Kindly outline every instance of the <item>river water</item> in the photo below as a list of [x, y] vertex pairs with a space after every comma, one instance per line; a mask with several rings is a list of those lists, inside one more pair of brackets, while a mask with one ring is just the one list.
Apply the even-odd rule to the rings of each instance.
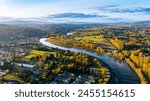
[[106, 54], [100, 55], [96, 53], [90, 52], [83, 49], [70, 48], [66, 48], [61, 46], [55, 45], [47, 41], [47, 38], [43, 38], [39, 40], [41, 44], [42, 43], [45, 46], [53, 48], [56, 48], [62, 50], [68, 50], [74, 52], [83, 52], [81, 53], [87, 54], [91, 56], [95, 57], [99, 59], [109, 66], [110, 70], [112, 71], [111, 74], [112, 74], [111, 77], [112, 75], [110, 82], [108, 83], [119, 84], [139, 84], [140, 82], [138, 76], [136, 74], [125, 61], [120, 61], [122, 60], [117, 59]]

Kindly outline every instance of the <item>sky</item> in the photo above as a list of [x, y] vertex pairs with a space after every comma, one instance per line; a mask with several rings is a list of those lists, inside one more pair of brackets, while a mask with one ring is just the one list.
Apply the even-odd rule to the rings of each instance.
[[103, 23], [128, 22], [145, 21], [150, 20], [150, 0], [0, 0], [0, 21], [24, 20], [27, 21], [34, 21], [53, 22], [57, 23], [74, 22], [86, 22]]

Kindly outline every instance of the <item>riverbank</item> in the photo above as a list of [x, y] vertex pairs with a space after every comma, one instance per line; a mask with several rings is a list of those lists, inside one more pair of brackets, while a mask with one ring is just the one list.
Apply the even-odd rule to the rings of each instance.
[[[88, 65], [88, 70], [90, 70], [90, 72], [86, 74], [90, 75], [94, 75], [98, 77], [96, 78], [99, 78], [97, 82], [99, 84], [100, 83], [101, 84], [105, 84], [109, 81], [110, 77], [110, 72], [109, 68], [105, 68], [105, 67], [101, 61], [98, 61], [100, 60], [96, 58], [85, 54], [80, 54], [89, 58], [85, 58], [85, 60], [81, 60], [83, 59], [81, 57], [79, 61], [78, 59], [78, 62], [76, 60], [77, 64], [79, 62], [82, 63], [82, 61], [84, 61], [88, 60], [88, 62], [87, 61], [83, 66], [83, 68], [87, 68]], [[60, 48], [63, 50], [65, 50], [64, 47], [59, 47]], [[77, 52], [79, 53], [75, 52], [75, 54], [81, 53], [83, 52]], [[85, 69], [81, 70], [83, 71], [87, 70]], [[83, 73], [85, 72], [81, 72], [79, 75]], [[70, 58], [74, 58], [72, 57], [70, 56]], [[74, 59], [76, 57], [75, 55]], [[90, 62], [91, 60], [91, 63], [88, 63]], [[61, 64], [64, 65], [66, 64]], [[52, 44], [51, 46], [53, 46]], [[57, 48], [58, 50], [58, 46]], [[89, 60], [90, 58], [90, 61]], [[75, 66], [76, 68], [76, 65]]]
[[98, 55], [97, 53], [93, 53], [82, 49], [70, 48], [66, 48], [61, 46], [55, 45], [47, 41], [47, 38], [44, 38], [40, 39], [40, 42], [45, 46], [55, 48], [62, 50], [68, 50], [74, 52], [81, 52], [88, 55], [92, 56], [101, 60], [109, 66], [109, 68], [111, 68], [110, 70], [114, 72], [110, 74], [113, 75], [113, 80], [111, 80], [112, 82], [110, 83], [119, 84], [138, 84], [140, 83], [139, 79], [134, 71], [132, 71], [127, 63], [123, 61], [121, 61], [117, 59], [106, 54]]
[[127, 59], [125, 61], [129, 64], [131, 68], [135, 71], [139, 78], [141, 82], [141, 84], [147, 84], [148, 82], [144, 76], [143, 75], [140, 68], [136, 68], [135, 64], [134, 63], [133, 64], [131, 60]]

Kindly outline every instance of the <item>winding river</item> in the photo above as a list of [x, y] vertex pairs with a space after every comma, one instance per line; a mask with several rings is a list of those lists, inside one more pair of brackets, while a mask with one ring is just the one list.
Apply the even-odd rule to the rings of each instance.
[[100, 55], [99, 55], [96, 53], [90, 52], [83, 49], [70, 48], [66, 48], [61, 46], [55, 45], [47, 41], [47, 38], [43, 38], [39, 40], [41, 44], [42, 43], [45, 46], [55, 48], [62, 50], [68, 50], [74, 52], [81, 52], [85, 54], [87, 54], [96, 58], [100, 59], [102, 61], [110, 68], [111, 72], [111, 78], [108, 83], [115, 84], [139, 84], [140, 82], [138, 76], [136, 74], [130, 67], [126, 62], [122, 61], [120, 61], [120, 60], [110, 56], [106, 54]]

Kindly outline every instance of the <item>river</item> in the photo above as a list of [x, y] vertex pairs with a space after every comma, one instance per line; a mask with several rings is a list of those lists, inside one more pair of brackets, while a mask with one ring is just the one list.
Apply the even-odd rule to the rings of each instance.
[[55, 45], [47, 41], [47, 38], [43, 38], [39, 40], [41, 44], [42, 43], [45, 46], [53, 48], [56, 48], [62, 50], [68, 50], [74, 52], [81, 52], [85, 54], [87, 54], [96, 58], [100, 59], [102, 61], [110, 68], [111, 72], [111, 78], [109, 82], [109, 83], [114, 84], [139, 84], [140, 82], [138, 76], [136, 74], [125, 61], [122, 61], [116, 58], [110, 56], [106, 54], [100, 55], [96, 53], [90, 52], [83, 49], [70, 48], [66, 48], [61, 46]]

